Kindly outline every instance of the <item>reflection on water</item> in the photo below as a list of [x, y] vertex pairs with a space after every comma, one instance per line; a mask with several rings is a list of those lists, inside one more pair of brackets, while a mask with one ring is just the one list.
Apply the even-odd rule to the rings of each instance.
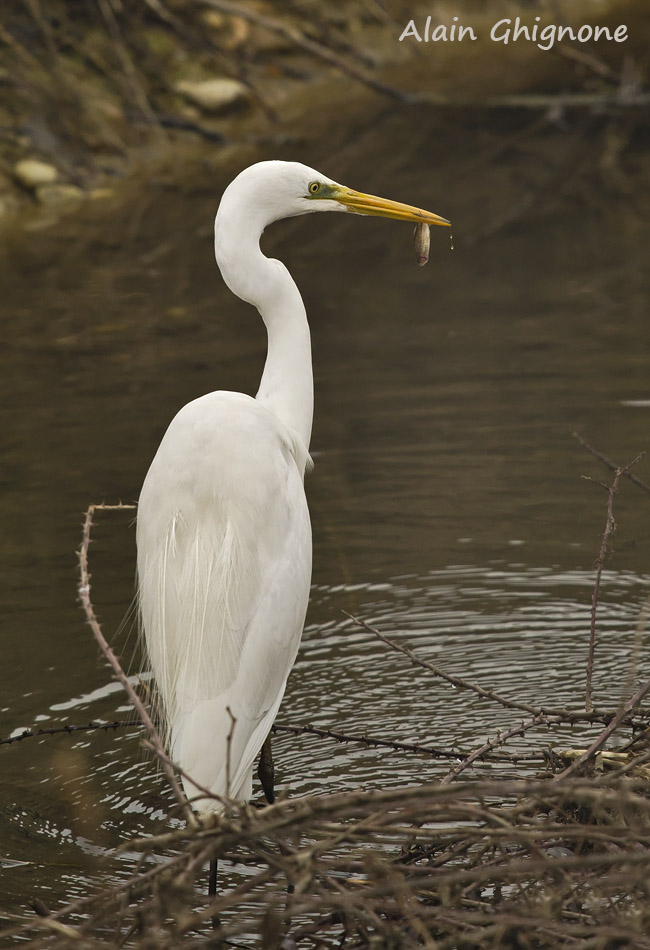
[[[519, 718], [435, 678], [351, 623], [340, 611], [356, 613], [443, 668], [532, 703], [578, 704], [583, 694], [593, 570], [605, 518], [603, 490], [579, 476], [608, 477], [570, 438], [576, 428], [620, 463], [648, 447], [647, 253], [643, 205], [613, 204], [607, 217], [584, 196], [558, 215], [540, 215], [476, 241], [479, 224], [522, 198], [538, 167], [523, 155], [480, 165], [504, 129], [449, 129], [446, 161], [437, 120], [423, 112], [412, 147], [377, 164], [386, 142], [412, 135], [414, 118], [392, 113], [355, 151], [294, 155], [361, 189], [434, 208], [454, 220], [456, 251], [432, 234], [431, 264], [420, 270], [412, 261], [411, 228], [377, 220], [321, 215], [280, 224], [265, 236], [265, 248], [286, 261], [303, 292], [312, 324], [316, 381], [315, 470], [307, 482], [314, 527], [314, 585], [305, 638], [280, 714], [282, 722], [306, 723], [465, 751]], [[3, 641], [1, 735], [38, 723], [46, 726], [124, 716], [125, 701], [99, 659], [75, 601], [75, 557], [82, 512], [90, 501], [134, 499], [167, 422], [184, 401], [217, 387], [254, 391], [265, 351], [260, 319], [222, 287], [212, 260], [210, 228], [221, 181], [209, 180], [188, 196], [151, 186], [118, 218], [30, 238], [32, 245], [6, 264], [5, 298], [10, 304], [0, 365], [0, 419], [5, 441], [0, 502]], [[172, 801], [133, 730], [35, 739], [1, 749], [0, 832], [3, 847], [5, 906], [16, 908], [38, 894], [47, 904], [87, 894], [90, 873], [111, 881], [131, 873], [134, 856], [111, 854], [117, 843], [167, 827]], [[616, 499], [615, 558], [603, 581], [594, 689], [599, 704], [616, 706], [627, 681], [635, 626], [648, 591], [650, 543], [648, 500], [627, 483]], [[444, 774], [445, 762], [302, 736], [275, 740], [281, 781], [290, 794], [404, 783]], [[117, 649], [139, 669], [130, 620], [134, 562], [132, 515], [99, 513], [91, 552], [95, 603]], [[551, 129], [538, 147], [561, 157], [565, 132]], [[512, 746], [541, 749], [550, 739], [542, 732]], [[565, 737], [575, 747], [585, 735], [576, 728]], [[648, 481], [646, 459], [637, 470]]]

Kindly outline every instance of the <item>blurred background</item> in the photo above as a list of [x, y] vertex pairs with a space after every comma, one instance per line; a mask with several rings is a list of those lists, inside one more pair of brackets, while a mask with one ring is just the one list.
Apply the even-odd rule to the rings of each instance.
[[[0, 666], [0, 734], [130, 715], [76, 604], [76, 558], [83, 512], [91, 502], [133, 502], [169, 419], [186, 401], [212, 389], [256, 390], [267, 342], [258, 315], [226, 291], [213, 261], [212, 224], [221, 191], [242, 166], [267, 158], [298, 159], [355, 188], [428, 208], [453, 220], [453, 251], [446, 230], [433, 230], [429, 266], [416, 267], [410, 225], [353, 216], [309, 216], [276, 224], [264, 237], [264, 251], [285, 261], [303, 293], [312, 328], [316, 395], [312, 474], [307, 484], [314, 529], [314, 583], [304, 642], [279, 717], [285, 723], [305, 723], [467, 750], [512, 719], [418, 672], [341, 614], [351, 610], [450, 671], [530, 702], [577, 704], [582, 700], [595, 560], [605, 524], [606, 492], [583, 475], [609, 483], [614, 475], [577, 444], [574, 431], [621, 466], [650, 447], [648, 276], [650, 193], [648, 58], [650, 28], [645, 2], [432, 3], [422, 7], [376, 0], [341, 3], [192, 0], [4, 0], [0, 14], [0, 209], [2, 268], [0, 591], [4, 661]], [[50, 905], [88, 893], [91, 874], [111, 882], [132, 872], [134, 856], [111, 849], [134, 834], [163, 830], [171, 804], [163, 780], [131, 731], [34, 739], [0, 748], [0, 896], [7, 915], [37, 896]], [[594, 699], [613, 706], [648, 665], [631, 648], [650, 577], [649, 498], [625, 479], [615, 500], [617, 526], [599, 605]], [[446, 765], [303, 737], [284, 738], [276, 750], [282, 785], [289, 793], [398, 784], [440, 774]], [[98, 513], [91, 552], [94, 600], [108, 636], [131, 673], [141, 671], [132, 607], [135, 563], [133, 513]], [[523, 39], [506, 45], [489, 40], [493, 23], [518, 17], [525, 24], [628, 26], [626, 43], [565, 41], [546, 51]], [[477, 41], [398, 41], [411, 18], [421, 35], [428, 15], [433, 26], [472, 25]], [[647, 455], [633, 471], [650, 483]], [[577, 728], [567, 738], [573, 746], [586, 738]]]

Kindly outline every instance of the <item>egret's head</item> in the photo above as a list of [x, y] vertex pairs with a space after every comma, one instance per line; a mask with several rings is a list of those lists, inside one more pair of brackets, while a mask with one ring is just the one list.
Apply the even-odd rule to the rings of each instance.
[[233, 181], [224, 194], [222, 205], [241, 200], [249, 215], [261, 223], [262, 228], [276, 220], [317, 211], [349, 211], [360, 214], [380, 216], [419, 223], [449, 226], [450, 222], [434, 213], [404, 204], [355, 191], [328, 178], [309, 166], [294, 162], [266, 161], [248, 167]]
[[378, 216], [432, 225], [450, 226], [450, 222], [437, 214], [409, 205], [356, 191], [314, 173], [307, 186], [306, 202], [308, 211], [329, 210], [350, 211], [358, 214]]

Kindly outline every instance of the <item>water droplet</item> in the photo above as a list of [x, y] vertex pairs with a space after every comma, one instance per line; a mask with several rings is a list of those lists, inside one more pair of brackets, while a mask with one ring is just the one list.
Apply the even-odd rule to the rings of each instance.
[[450, 229], [450, 250], [454, 251], [454, 244], [453, 233]]

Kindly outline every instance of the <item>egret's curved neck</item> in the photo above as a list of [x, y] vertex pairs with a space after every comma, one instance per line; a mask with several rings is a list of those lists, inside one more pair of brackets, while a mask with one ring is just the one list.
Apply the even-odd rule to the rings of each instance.
[[313, 415], [313, 382], [310, 333], [304, 305], [297, 287], [287, 269], [281, 262], [265, 257], [258, 246], [264, 224], [251, 222], [250, 215], [240, 214], [241, 209], [222, 201], [215, 223], [215, 251], [217, 262], [225, 282], [233, 293], [257, 307], [267, 328], [268, 352], [260, 385], [256, 398], [298, 434], [308, 449], [310, 440]]

